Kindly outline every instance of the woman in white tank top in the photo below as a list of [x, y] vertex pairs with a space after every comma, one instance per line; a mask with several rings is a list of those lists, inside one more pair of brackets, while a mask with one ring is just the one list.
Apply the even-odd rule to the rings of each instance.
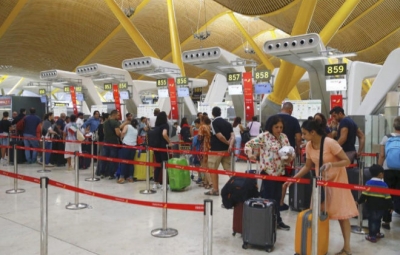
[[[124, 126], [121, 136], [123, 145], [132, 146], [136, 146], [137, 142], [138, 130], [137, 131], [138, 121], [135, 119], [133, 119], [130, 124]], [[133, 182], [133, 177], [134, 165], [130, 164], [120, 163], [120, 176], [117, 183], [122, 184], [127, 180], [129, 182]], [[136, 152], [136, 148], [121, 148], [119, 151], [119, 158], [129, 160], [133, 160]]]
[[[238, 155], [240, 155], [241, 141], [242, 141], [241, 134], [244, 130], [243, 126], [241, 124], [241, 119], [240, 117], [236, 117], [234, 120], [233, 125], [233, 130], [235, 137], [235, 149], [236, 147], [235, 154]], [[238, 161], [238, 159], [236, 155], [235, 160]]]

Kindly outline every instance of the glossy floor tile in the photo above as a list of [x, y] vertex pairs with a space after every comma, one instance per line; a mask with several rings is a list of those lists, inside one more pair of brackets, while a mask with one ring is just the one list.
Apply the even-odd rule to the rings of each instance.
[[[74, 193], [60, 188], [49, 186], [48, 201], [49, 224], [48, 253], [60, 255], [70, 254], [85, 255], [89, 254], [118, 255], [158, 255], [203, 254], [203, 213], [175, 210], [168, 210], [168, 227], [177, 229], [180, 233], [174, 238], [156, 238], [151, 235], [151, 230], [162, 227], [162, 211], [156, 208], [127, 204], [84, 195], [80, 195], [79, 201], [89, 205], [88, 209], [74, 211], [65, 209], [65, 205], [74, 201]], [[8, 195], [4, 192], [13, 187], [13, 179], [0, 175], [0, 255], [23, 255], [40, 254], [40, 192], [38, 184], [19, 180], [19, 187], [25, 189], [25, 193]], [[205, 190], [192, 183], [190, 188], [183, 192], [168, 192], [168, 202], [202, 204], [205, 198], [211, 198], [214, 202], [213, 233], [213, 254], [266, 254], [264, 250], [256, 248], [242, 249], [242, 241], [240, 235], [232, 236], [232, 211], [221, 208], [221, 197], [208, 197], [203, 194]], [[144, 182], [118, 184], [113, 180], [102, 180], [98, 182], [87, 182], [83, 180], [91, 175], [91, 170], [80, 170], [80, 188], [120, 197], [151, 201], [162, 201], [161, 189], [154, 195], [143, 195], [138, 192], [146, 187]], [[382, 230], [387, 236], [375, 244], [366, 241], [362, 235], [352, 234], [351, 239], [353, 254], [380, 254], [391, 255], [400, 254], [398, 242], [400, 235], [400, 218], [394, 217], [391, 230]], [[294, 254], [294, 231], [297, 212], [287, 211], [281, 214], [285, 223], [291, 226], [291, 231], [277, 231], [277, 240], [273, 254]], [[42, 174], [36, 172], [42, 168], [37, 164], [30, 165], [22, 164], [19, 168], [19, 173], [36, 177], [47, 176], [52, 179], [69, 184], [74, 184], [74, 172], [61, 168], [52, 168], [50, 173]], [[334, 254], [342, 248], [342, 241], [339, 226], [336, 221], [331, 221], [330, 226], [329, 254]], [[237, 163], [236, 171], [245, 171], [246, 163]], [[220, 176], [220, 188], [227, 180], [228, 176]], [[13, 166], [1, 166], [0, 169], [13, 171]], [[352, 224], [356, 224], [356, 220], [352, 218]]]

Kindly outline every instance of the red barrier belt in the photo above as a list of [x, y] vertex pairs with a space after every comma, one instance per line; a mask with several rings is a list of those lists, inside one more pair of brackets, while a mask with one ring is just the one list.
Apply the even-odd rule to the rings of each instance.
[[[138, 200], [118, 197], [91, 191], [80, 188], [52, 180], [49, 180], [49, 184], [56, 187], [76, 192], [87, 195], [101, 198], [109, 200], [121, 202], [125, 203], [134, 204], [159, 208], [165, 208], [179, 210], [195, 211], [204, 212], [204, 204], [183, 204], [171, 203], [155, 202]], [[40, 184], [40, 179], [19, 174], [11, 173], [6, 171], [0, 170], [0, 175], [9, 176], [7, 177], [17, 178], [21, 180], [27, 181]]]

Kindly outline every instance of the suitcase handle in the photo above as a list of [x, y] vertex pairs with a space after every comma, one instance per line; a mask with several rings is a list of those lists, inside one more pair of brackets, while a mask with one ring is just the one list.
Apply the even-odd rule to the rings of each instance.
[[257, 201], [253, 201], [248, 204], [252, 207], [257, 208], [264, 208], [266, 207], [264, 203]]

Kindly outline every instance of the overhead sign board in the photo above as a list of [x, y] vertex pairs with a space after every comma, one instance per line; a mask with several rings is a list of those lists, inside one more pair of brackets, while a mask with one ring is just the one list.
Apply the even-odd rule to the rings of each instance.
[[325, 76], [343, 75], [346, 75], [347, 71], [347, 64], [345, 63], [340, 63], [342, 64], [338, 64], [326, 65], [325, 68]]
[[254, 74], [254, 79], [260, 81], [266, 81], [270, 80], [271, 76], [271, 71], [269, 70], [258, 70], [260, 71], [255, 71]]
[[168, 80], [165, 78], [161, 79], [157, 79], [156, 82], [156, 86], [159, 87], [163, 87], [168, 85]]
[[234, 72], [236, 73], [228, 73], [227, 76], [227, 82], [230, 83], [242, 83], [242, 73], [238, 72]]
[[[75, 86], [75, 92], [82, 92], [82, 86]], [[70, 86], [64, 86], [64, 92], [65, 92], [69, 93], [70, 91]]]

